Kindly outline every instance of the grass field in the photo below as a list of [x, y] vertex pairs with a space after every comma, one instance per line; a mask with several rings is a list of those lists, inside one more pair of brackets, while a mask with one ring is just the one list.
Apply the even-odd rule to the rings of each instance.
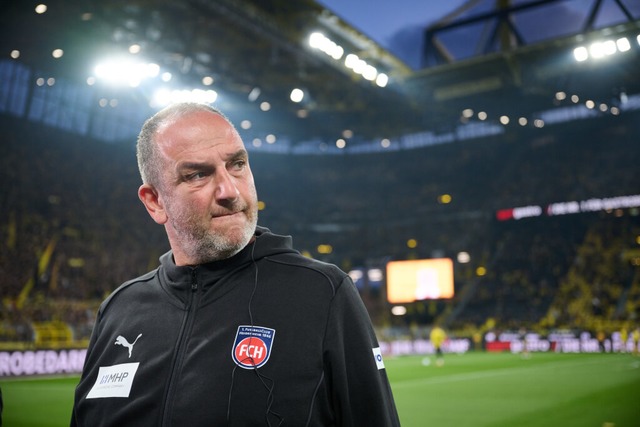
[[[640, 426], [640, 358], [625, 354], [569, 354], [535, 353], [528, 360], [513, 354], [470, 353], [462, 355], [447, 355], [445, 365], [437, 368], [434, 363], [426, 364], [423, 357], [402, 357], [385, 360], [403, 427], [437, 426], [442, 427], [636, 427]], [[77, 377], [54, 379], [0, 380], [5, 405], [3, 419], [5, 427], [56, 427], [67, 426]]]

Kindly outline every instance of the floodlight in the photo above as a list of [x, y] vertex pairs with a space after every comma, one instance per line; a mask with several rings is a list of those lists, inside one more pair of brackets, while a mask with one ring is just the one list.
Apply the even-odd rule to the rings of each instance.
[[371, 65], [365, 63], [364, 70], [363, 68], [362, 74], [364, 78], [368, 80], [373, 81], [376, 79], [378, 73], [376, 68]]
[[124, 59], [115, 58], [98, 64], [94, 70], [96, 77], [107, 82], [114, 84], [128, 84], [131, 86], [135, 86], [139, 85], [141, 81], [148, 77], [151, 72], [147, 64], [124, 58]]
[[581, 46], [576, 48], [575, 48], [573, 52], [575, 60], [579, 62], [582, 62], [588, 59], [588, 51], [585, 46]]
[[162, 88], [156, 91], [152, 99], [152, 105], [163, 107], [170, 104], [180, 102], [190, 102], [210, 104], [215, 102], [218, 96], [217, 92], [210, 90], [195, 89], [191, 90], [183, 89], [185, 90], [170, 90]]
[[297, 103], [299, 103], [303, 100], [304, 96], [304, 91], [298, 88], [296, 88], [291, 91], [290, 96], [291, 101]]
[[602, 43], [602, 47], [604, 55], [612, 55], [616, 53], [617, 51], [616, 43], [612, 40], [608, 40]]
[[377, 77], [376, 78], [376, 84], [380, 87], [385, 87], [388, 83], [389, 78], [388, 77], [385, 73], [379, 73]]
[[592, 58], [596, 58], [596, 59], [604, 57], [605, 53], [605, 49], [603, 43], [599, 42], [595, 42], [590, 45], [589, 49], [589, 53]]
[[146, 72], [147, 76], [151, 78], [156, 77], [159, 75], [160, 71], [160, 67], [158, 64], [152, 63], [148, 63], [146, 66]]
[[366, 66], [367, 68], [367, 63], [363, 60], [362, 59], [358, 59], [355, 63], [353, 69], [354, 73], [362, 75], [364, 73]]
[[356, 65], [360, 60], [358, 56], [354, 54], [349, 54], [345, 59], [344, 63], [347, 68], [354, 69]]
[[309, 40], [309, 46], [313, 48], [319, 49], [322, 45], [324, 40], [326, 39], [324, 35], [318, 32], [315, 32], [310, 35]]
[[625, 37], [618, 39], [616, 42], [617, 49], [621, 52], [625, 52], [631, 49], [631, 46], [629, 40]]

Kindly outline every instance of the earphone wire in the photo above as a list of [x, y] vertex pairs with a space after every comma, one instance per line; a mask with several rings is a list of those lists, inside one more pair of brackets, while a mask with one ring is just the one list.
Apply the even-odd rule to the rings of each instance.
[[[248, 362], [253, 366], [253, 370], [265, 389], [268, 391], [267, 402], [265, 417], [268, 426], [271, 427], [271, 423], [269, 419], [270, 414], [276, 417], [279, 421], [277, 425], [280, 426], [284, 423], [284, 417], [270, 409], [274, 401], [274, 396], [273, 391], [276, 383], [270, 378], [259, 372], [259, 368], [255, 366], [255, 360], [251, 357], [247, 357], [239, 362], [244, 363]], [[254, 254], [257, 241], [254, 241], [251, 251], [251, 260], [255, 270], [254, 279], [254, 286], [248, 302], [248, 312], [251, 328], [255, 327], [251, 308], [253, 299], [256, 293], [258, 284], [259, 269]], [[227, 413], [227, 422], [230, 418], [231, 400], [236, 369], [240, 366], [236, 364], [232, 370], [230, 391], [229, 391]], [[269, 384], [265, 382], [269, 380]], [[251, 343], [251, 337], [249, 343]]]

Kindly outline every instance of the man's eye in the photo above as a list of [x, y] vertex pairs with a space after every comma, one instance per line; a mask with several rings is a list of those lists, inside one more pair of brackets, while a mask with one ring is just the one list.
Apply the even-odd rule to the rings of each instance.
[[235, 161], [232, 165], [235, 170], [240, 170], [244, 168], [246, 166], [247, 162], [244, 160], [237, 160], [239, 161]]
[[202, 179], [206, 177], [206, 173], [204, 172], [197, 172], [187, 175], [187, 180], [195, 180]]

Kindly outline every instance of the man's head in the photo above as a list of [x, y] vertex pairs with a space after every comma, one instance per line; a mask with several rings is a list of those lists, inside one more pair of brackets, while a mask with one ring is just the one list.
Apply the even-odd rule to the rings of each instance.
[[193, 265], [227, 258], [236, 254], [249, 243], [254, 233], [257, 222], [257, 196], [254, 182], [243, 141], [234, 127], [222, 113], [204, 104], [182, 103], [168, 107], [156, 114], [145, 123], [138, 138], [137, 149], [138, 164], [143, 182], [137, 194], [152, 218], [158, 223], [164, 225], [177, 265]]

